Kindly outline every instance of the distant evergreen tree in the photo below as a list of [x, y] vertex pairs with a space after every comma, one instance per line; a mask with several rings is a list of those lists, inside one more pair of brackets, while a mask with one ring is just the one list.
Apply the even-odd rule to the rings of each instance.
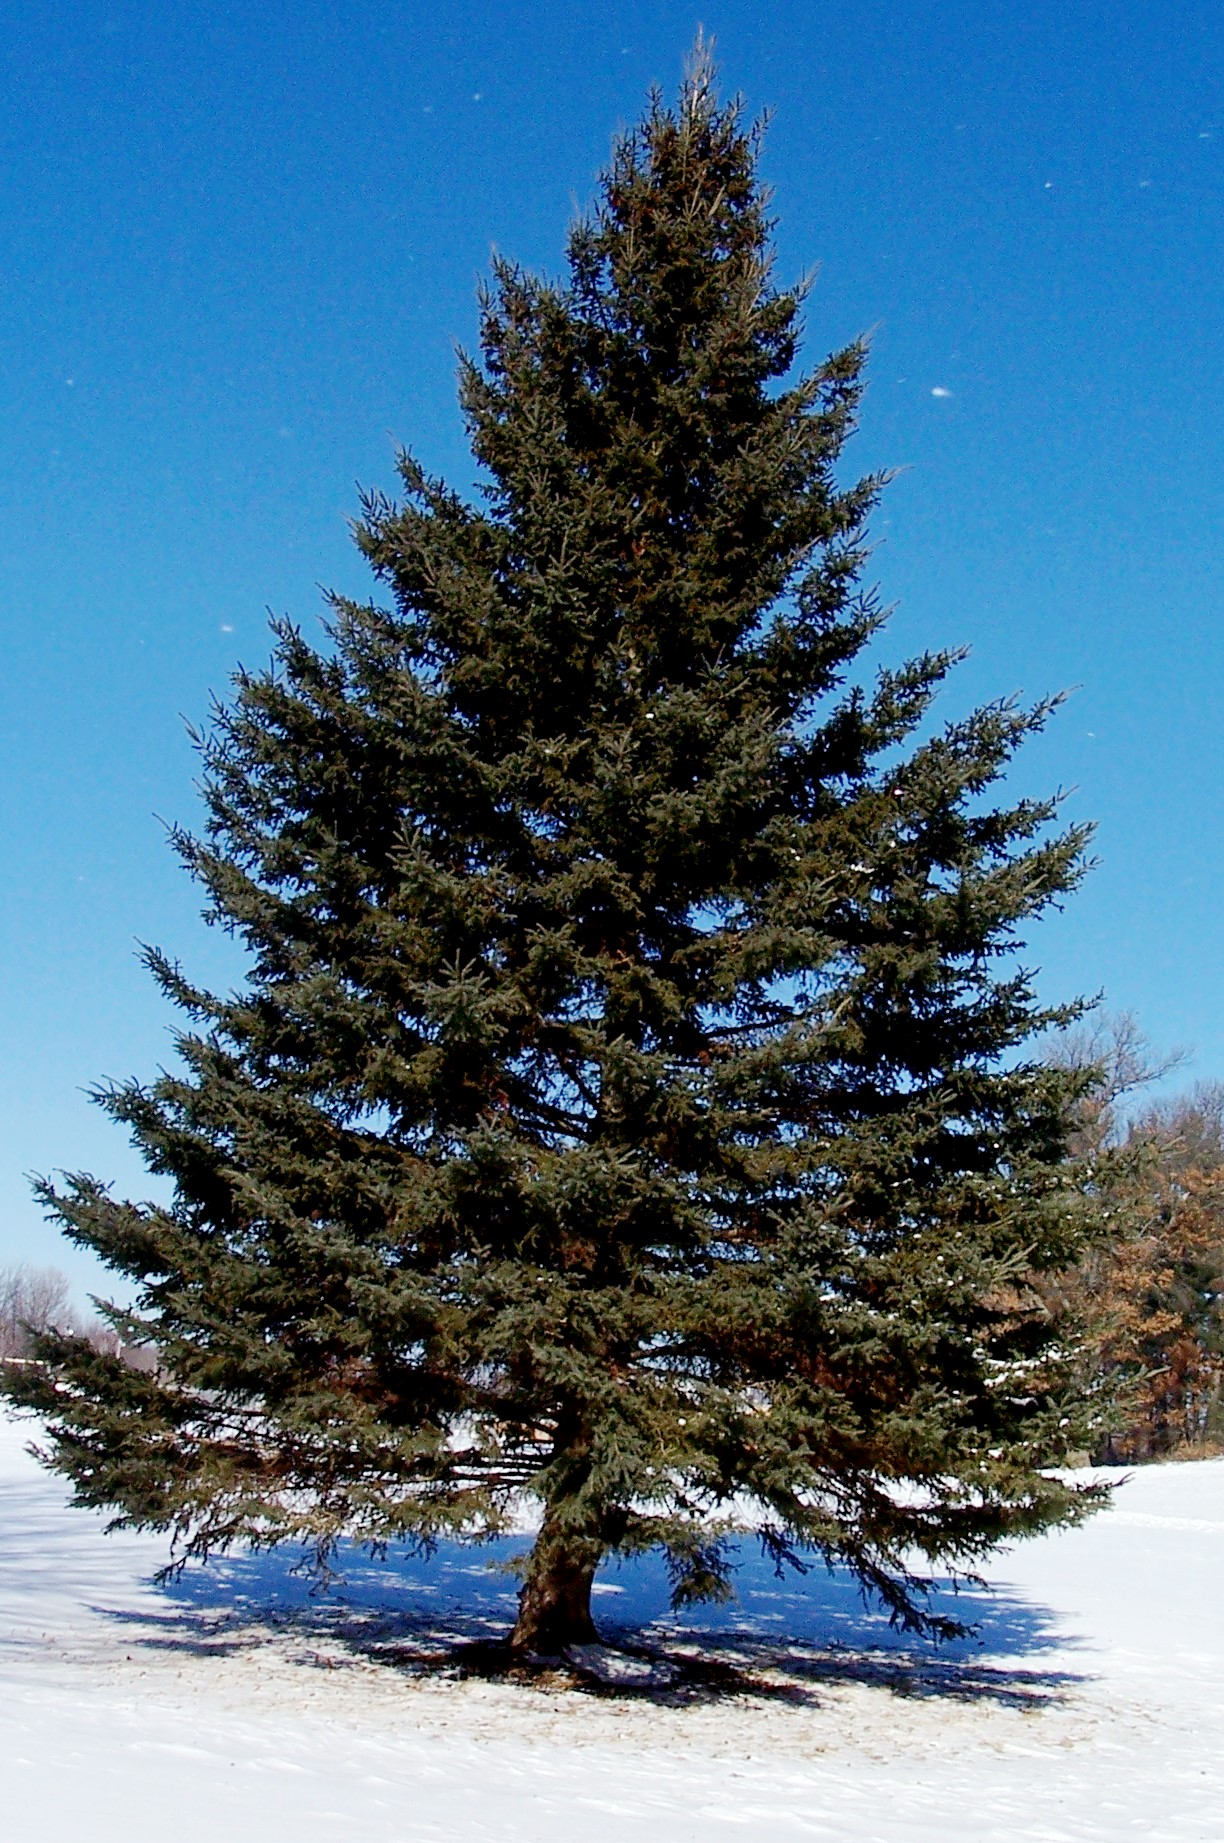
[[498, 263], [483, 307], [481, 360], [461, 362], [461, 400], [486, 499], [475, 506], [402, 457], [403, 504], [369, 496], [357, 536], [390, 605], [335, 601], [323, 651], [281, 623], [273, 670], [241, 675], [202, 743], [209, 826], [176, 842], [216, 921], [246, 944], [250, 975], [237, 995], [213, 996], [154, 951], [151, 970], [186, 1017], [179, 1072], [101, 1095], [175, 1194], [167, 1208], [119, 1201], [88, 1176], [43, 1193], [71, 1235], [138, 1286], [140, 1309], [110, 1314], [125, 1339], [155, 1346], [159, 1368], [142, 1374], [68, 1336], [41, 1340], [46, 1367], [10, 1373], [8, 1393], [48, 1418], [51, 1463], [122, 1523], [173, 1531], [185, 1557], [233, 1543], [424, 1540], [498, 1532], [526, 1493], [542, 1507], [513, 1642], [543, 1653], [591, 1636], [591, 1576], [604, 1555], [665, 1548], [679, 1601], [729, 1591], [725, 1531], [748, 1499], [778, 1565], [811, 1551], [848, 1564], [905, 1623], [932, 1624], [912, 1557], [963, 1570], [1001, 1540], [1079, 1516], [1091, 1499], [1041, 1468], [1089, 1441], [1072, 1345], [1032, 1283], [1076, 1258], [1085, 1210], [1066, 1157], [1067, 1113], [1085, 1078], [1042, 1062], [1032, 1040], [1058, 1020], [1008, 956], [1022, 927], [1078, 881], [1084, 832], [1049, 833], [1054, 802], [988, 803], [987, 792], [1050, 708], [993, 704], [938, 733], [922, 726], [953, 654], [931, 653], [856, 689], [845, 676], [884, 618], [859, 581], [878, 477], [843, 488], [833, 471], [855, 418], [865, 352], [857, 343], [794, 382], [801, 291], [775, 288], [756, 134], [716, 93], [700, 47], [674, 110], [658, 101], [616, 148], [593, 213], [571, 233], [564, 285]]

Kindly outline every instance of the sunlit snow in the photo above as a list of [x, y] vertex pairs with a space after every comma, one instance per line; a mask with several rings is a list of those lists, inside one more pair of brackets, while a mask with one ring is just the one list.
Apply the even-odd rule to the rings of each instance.
[[1119, 1488], [1116, 1508], [1080, 1529], [1022, 1546], [993, 1566], [994, 1593], [959, 1603], [980, 1624], [976, 1638], [940, 1649], [893, 1634], [840, 1574], [778, 1580], [754, 1554], [743, 1554], [737, 1604], [680, 1617], [667, 1613], [665, 1573], [653, 1562], [607, 1571], [595, 1604], [606, 1637], [723, 1666], [698, 1685], [621, 1693], [575, 1688], [558, 1677], [524, 1685], [460, 1674], [453, 1644], [506, 1628], [513, 1607], [512, 1542], [487, 1552], [445, 1547], [433, 1561], [354, 1562], [336, 1592], [315, 1601], [287, 1558], [238, 1555], [162, 1589], [149, 1582], [165, 1550], [155, 1539], [102, 1533], [102, 1518], [66, 1507], [65, 1491], [23, 1452], [31, 1426], [0, 1425], [0, 1748], [6, 1835], [25, 1843], [129, 1843], [172, 1838], [175, 1843], [416, 1843], [423, 1839], [606, 1843], [877, 1839], [887, 1843], [1148, 1839], [1200, 1843], [1221, 1836], [1224, 1711], [1224, 1461], [1144, 1469]]

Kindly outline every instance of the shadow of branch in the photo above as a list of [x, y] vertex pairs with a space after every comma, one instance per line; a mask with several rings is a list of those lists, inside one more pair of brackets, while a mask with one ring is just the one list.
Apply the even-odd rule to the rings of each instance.
[[272, 1645], [283, 1660], [304, 1669], [379, 1669], [411, 1677], [494, 1677], [524, 1686], [683, 1704], [730, 1697], [815, 1702], [823, 1689], [854, 1682], [909, 1698], [937, 1698], [1031, 1709], [1054, 1705], [1084, 1679], [1065, 1663], [1069, 1641], [1048, 1609], [1001, 1589], [935, 1587], [933, 1597], [972, 1627], [965, 1637], [942, 1644], [893, 1630], [844, 1570], [832, 1569], [782, 1581], [747, 1547], [737, 1561], [737, 1602], [730, 1607], [670, 1610], [663, 1561], [649, 1556], [605, 1567], [595, 1587], [601, 1626], [610, 1644], [670, 1660], [678, 1674], [667, 1688], [635, 1689], [594, 1685], [555, 1660], [522, 1660], [505, 1642], [516, 1608], [512, 1563], [524, 1544], [508, 1540], [478, 1550], [446, 1543], [429, 1559], [404, 1553], [376, 1562], [358, 1550], [345, 1555], [342, 1576], [327, 1592], [313, 1592], [294, 1550], [232, 1554], [186, 1572], [161, 1588], [162, 1614], [107, 1614], [130, 1625], [132, 1643], [211, 1658]]

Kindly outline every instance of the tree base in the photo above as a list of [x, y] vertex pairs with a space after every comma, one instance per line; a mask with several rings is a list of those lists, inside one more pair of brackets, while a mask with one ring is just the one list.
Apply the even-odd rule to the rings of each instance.
[[591, 1613], [591, 1592], [595, 1571], [603, 1552], [603, 1544], [591, 1538], [562, 1535], [547, 1515], [531, 1558], [526, 1580], [520, 1594], [518, 1616], [509, 1641], [514, 1652], [560, 1658], [567, 1647], [599, 1644], [599, 1637]]

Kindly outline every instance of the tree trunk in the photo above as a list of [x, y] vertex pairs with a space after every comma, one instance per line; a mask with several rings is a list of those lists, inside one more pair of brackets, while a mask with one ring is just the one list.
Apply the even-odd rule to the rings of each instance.
[[591, 1592], [594, 1575], [605, 1548], [602, 1539], [568, 1523], [549, 1506], [529, 1562], [526, 1579], [519, 1597], [519, 1613], [509, 1642], [514, 1650], [558, 1657], [567, 1645], [597, 1642], [598, 1634], [591, 1617]]

